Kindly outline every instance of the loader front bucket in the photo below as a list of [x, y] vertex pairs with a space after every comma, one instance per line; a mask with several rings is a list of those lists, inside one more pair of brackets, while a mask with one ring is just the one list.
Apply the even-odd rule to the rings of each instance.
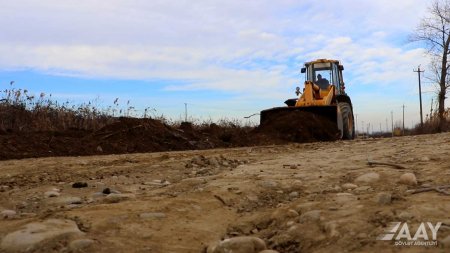
[[[260, 124], [261, 126], [269, 122], [276, 121], [280, 116], [284, 116], [292, 111], [297, 113], [292, 113], [292, 117], [298, 117], [299, 114], [296, 112], [305, 112], [305, 115], [310, 114], [313, 118], [315, 114], [318, 117], [329, 120], [337, 125], [337, 106], [310, 106], [306, 107], [277, 107], [261, 111], [260, 118]], [[305, 117], [305, 120], [308, 120], [308, 117]]]
[[341, 133], [338, 127], [337, 121], [337, 106], [313, 106], [309, 107], [281, 107], [265, 110], [261, 112], [260, 125], [257, 129], [261, 133], [267, 136], [273, 136], [276, 138], [291, 142], [331, 141], [333, 141], [341, 138]]

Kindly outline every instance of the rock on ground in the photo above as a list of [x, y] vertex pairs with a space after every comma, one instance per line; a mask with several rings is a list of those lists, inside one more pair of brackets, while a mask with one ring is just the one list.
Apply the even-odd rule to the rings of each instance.
[[392, 195], [390, 193], [382, 192], [380, 193], [378, 193], [376, 197], [376, 202], [381, 205], [386, 205], [391, 203], [392, 199]]
[[7, 234], [2, 240], [0, 245], [0, 249], [5, 252], [17, 252], [30, 251], [41, 242], [49, 240], [58, 236], [69, 234], [79, 235], [83, 234], [78, 228], [75, 222], [71, 220], [54, 219], [50, 219], [42, 222], [38, 222], [26, 224], [23, 228], [11, 233]]
[[44, 196], [48, 198], [55, 197], [61, 196], [60, 195], [60, 193], [56, 191], [48, 191], [44, 193]]
[[301, 222], [316, 221], [320, 220], [321, 215], [322, 211], [320, 210], [312, 210], [304, 213], [300, 216], [300, 220]]
[[350, 190], [354, 189], [358, 187], [356, 184], [348, 183], [346, 183], [342, 185], [342, 188], [345, 190], [349, 190], [350, 188]]
[[334, 199], [337, 203], [342, 204], [343, 204], [350, 202], [355, 201], [359, 198], [353, 194], [349, 193], [337, 193]]
[[377, 173], [373, 172], [369, 172], [369, 173], [364, 174], [360, 176], [355, 179], [355, 183], [368, 183], [368, 184], [376, 182], [380, 179], [380, 175]]
[[207, 253], [258, 253], [266, 249], [266, 244], [262, 239], [255, 237], [245, 236], [240, 237], [236, 237], [223, 240], [216, 244], [211, 246], [207, 248]]
[[417, 181], [416, 176], [412, 173], [406, 173], [402, 175], [401, 176], [399, 182], [399, 183], [412, 186], [417, 185]]
[[15, 212], [17, 211], [11, 210], [4, 210], [0, 213], [0, 217], [3, 219], [10, 219], [15, 218], [17, 213]]
[[90, 239], [78, 239], [71, 242], [70, 243], [68, 247], [71, 251], [72, 252], [85, 252], [87, 248], [94, 244], [94, 240]]
[[133, 194], [119, 194], [111, 193], [105, 197], [104, 201], [108, 203], [116, 203], [127, 200], [135, 198], [135, 195]]
[[83, 202], [81, 198], [80, 197], [76, 197], [68, 196], [67, 197], [63, 197], [53, 198], [48, 202], [49, 204], [60, 205], [80, 204]]

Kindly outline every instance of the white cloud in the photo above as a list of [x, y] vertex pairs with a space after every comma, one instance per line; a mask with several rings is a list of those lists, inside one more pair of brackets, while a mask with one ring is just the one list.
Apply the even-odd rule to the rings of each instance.
[[417, 49], [405, 44], [405, 36], [412, 31], [426, 9], [427, 1], [417, 0], [388, 1], [350, 0], [323, 1], [305, 0], [301, 1], [287, 0], [278, 1], [260, 0], [239, 1], [195, 0], [112, 0], [108, 1], [92, 0], [40, 0], [19, 0], [2, 2], [0, 25], [2, 36], [0, 40], [0, 68], [4, 70], [13, 69], [31, 69], [51, 74], [90, 77], [147, 80], [157, 79], [176, 80], [182, 84], [169, 86], [168, 90], [206, 89], [232, 92], [239, 95], [263, 98], [270, 96], [281, 97], [299, 81], [298, 70], [303, 62], [316, 58], [332, 57], [342, 60], [346, 68], [347, 83], [357, 86], [366, 85], [383, 87], [394, 84], [407, 88], [413, 80], [412, 67], [419, 65], [426, 66], [423, 49]]

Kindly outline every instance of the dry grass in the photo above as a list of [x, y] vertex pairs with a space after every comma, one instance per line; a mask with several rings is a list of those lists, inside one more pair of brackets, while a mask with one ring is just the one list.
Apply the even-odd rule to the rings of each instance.
[[50, 96], [46, 96], [43, 92], [38, 96], [30, 95], [26, 89], [20, 89], [13, 88], [0, 91], [0, 131], [6, 132], [13, 131], [63, 131], [71, 129], [91, 130], [95, 130], [111, 122], [113, 119], [107, 112], [98, 110], [91, 103], [83, 104], [77, 106], [71, 105], [67, 102], [61, 104], [52, 100]]
[[[432, 117], [427, 117], [427, 118], [424, 123], [423, 127], [419, 124], [412, 130], [412, 134], [426, 134], [439, 132], [439, 116], [437, 112], [435, 112], [430, 116]], [[448, 108], [444, 114], [446, 118], [446, 122], [444, 124], [444, 129], [441, 129], [445, 132], [450, 131], [450, 108]]]
[[[59, 103], [52, 99], [52, 96], [41, 93], [37, 96], [31, 94], [25, 89], [14, 88], [11, 84], [11, 88], [0, 91], [0, 132], [29, 132], [52, 131], [59, 132], [71, 130], [79, 130], [94, 131], [114, 122], [120, 117], [151, 118], [173, 127], [180, 127], [183, 121], [181, 120], [175, 121], [164, 115], [156, 115], [156, 110], [149, 107], [144, 109], [142, 116], [137, 113], [134, 106], [130, 105], [130, 101], [127, 101], [125, 107], [119, 106], [119, 98], [115, 99], [112, 106], [109, 106], [104, 109], [100, 109], [95, 106], [96, 103], [89, 102], [78, 105], [73, 105], [68, 102], [63, 103]], [[192, 122], [191, 126], [198, 130], [216, 125], [222, 129], [234, 129], [238, 128], [247, 129], [253, 128], [255, 126], [238, 119], [229, 119], [223, 118], [216, 122], [211, 119], [203, 120], [196, 119], [191, 117], [188, 122]]]

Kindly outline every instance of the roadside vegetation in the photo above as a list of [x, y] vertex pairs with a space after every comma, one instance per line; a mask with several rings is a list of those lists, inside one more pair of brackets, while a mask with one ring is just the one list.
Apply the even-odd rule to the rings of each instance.
[[114, 100], [113, 104], [104, 108], [98, 108], [94, 102], [88, 102], [76, 105], [72, 104], [68, 101], [61, 103], [52, 98], [51, 94], [48, 95], [43, 92], [37, 95], [29, 93], [28, 89], [16, 88], [11, 84], [9, 89], [0, 90], [0, 132], [28, 132], [57, 131], [76, 130], [95, 131], [122, 118], [133, 118], [152, 119], [157, 120], [166, 125], [178, 128], [184, 124], [184, 128], [188, 125], [198, 130], [204, 129], [214, 125], [227, 129], [230, 128], [242, 128], [249, 129], [255, 127], [242, 120], [223, 118], [216, 121], [211, 119], [201, 120], [193, 118], [189, 118], [189, 124], [180, 120], [174, 120], [162, 115], [155, 114], [155, 110], [149, 107], [144, 109], [141, 113], [136, 112], [134, 107], [127, 101], [125, 106], [120, 106], [118, 97]]

